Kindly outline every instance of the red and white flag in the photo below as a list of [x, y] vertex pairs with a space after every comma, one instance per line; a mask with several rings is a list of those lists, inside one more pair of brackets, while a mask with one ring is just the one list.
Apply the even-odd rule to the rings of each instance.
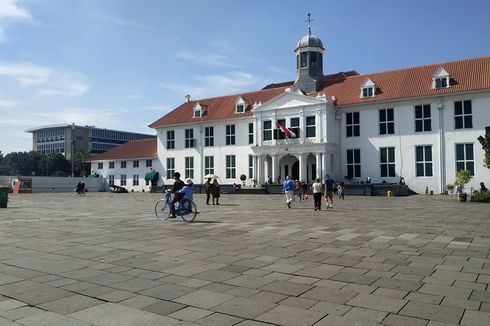
[[292, 131], [286, 127], [276, 122], [276, 126], [283, 132], [286, 138], [291, 138], [296, 137], [296, 134]]

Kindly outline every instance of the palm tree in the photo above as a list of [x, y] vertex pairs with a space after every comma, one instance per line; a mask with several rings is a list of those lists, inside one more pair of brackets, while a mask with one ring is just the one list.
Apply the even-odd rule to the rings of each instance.
[[91, 154], [90, 150], [81, 150], [83, 151], [78, 151], [77, 156], [77, 168], [79, 171], [80, 176], [86, 176], [86, 174], [87, 162], [91, 159], [93, 155]]

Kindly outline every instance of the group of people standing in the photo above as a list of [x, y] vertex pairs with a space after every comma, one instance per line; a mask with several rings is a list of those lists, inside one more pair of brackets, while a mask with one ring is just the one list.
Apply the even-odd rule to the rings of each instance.
[[214, 179], [208, 178], [205, 183], [204, 187], [206, 194], [206, 204], [209, 205], [209, 202], [212, 196], [212, 204], [215, 205], [221, 205], [219, 204], [220, 190], [220, 186], [217, 180], [218, 179]]
[[[320, 178], [316, 178], [311, 186], [311, 190], [313, 194], [314, 202], [314, 211], [321, 210], [321, 206], [323, 189], [325, 189], [325, 201], [327, 209], [333, 209], [333, 196], [336, 189], [340, 200], [341, 199], [345, 199], [345, 186], [344, 182], [340, 182], [337, 186], [334, 180], [327, 174], [324, 181], [324, 184], [322, 184]], [[300, 198], [307, 199], [308, 189], [306, 183], [299, 184], [298, 187], [298, 182], [294, 183], [288, 175], [283, 184], [283, 190], [285, 194], [286, 198], [286, 203], [289, 209], [291, 205], [294, 200], [294, 190], [300, 188]]]

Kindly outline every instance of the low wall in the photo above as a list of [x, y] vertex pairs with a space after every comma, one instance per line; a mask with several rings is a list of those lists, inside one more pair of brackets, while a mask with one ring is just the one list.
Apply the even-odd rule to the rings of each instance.
[[[73, 192], [79, 181], [80, 182], [84, 182], [86, 189], [90, 192], [110, 191], [105, 178], [100, 178], [56, 177], [50, 177], [34, 176], [32, 177], [24, 177], [32, 179], [32, 193], [41, 192]], [[18, 176], [0, 176], [0, 184], [5, 184], [12, 188], [12, 180], [18, 179]]]

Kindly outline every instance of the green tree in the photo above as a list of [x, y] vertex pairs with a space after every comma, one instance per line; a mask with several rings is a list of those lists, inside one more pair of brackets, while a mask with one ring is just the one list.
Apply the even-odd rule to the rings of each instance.
[[63, 154], [59, 153], [53, 153], [44, 154], [40, 162], [40, 166], [41, 174], [47, 176], [68, 176], [71, 168], [70, 163], [64, 156]]
[[76, 169], [78, 173], [78, 175], [83, 177], [87, 175], [87, 171], [90, 171], [90, 163], [88, 162], [92, 157], [93, 156], [88, 149], [83, 151], [79, 151], [77, 154], [76, 161]]
[[23, 175], [28, 176], [33, 174], [36, 175], [41, 175], [41, 169], [40, 165], [42, 158], [42, 154], [34, 151], [28, 152], [14, 152], [4, 155], [3, 162], [5, 166], [9, 169], [10, 173], [14, 175]]
[[490, 169], [490, 126], [486, 126], [488, 127], [485, 127], [485, 134], [484, 136], [480, 136], [477, 138], [481, 144], [482, 148], [485, 152], [484, 159], [484, 164], [483, 164], [485, 167]]

